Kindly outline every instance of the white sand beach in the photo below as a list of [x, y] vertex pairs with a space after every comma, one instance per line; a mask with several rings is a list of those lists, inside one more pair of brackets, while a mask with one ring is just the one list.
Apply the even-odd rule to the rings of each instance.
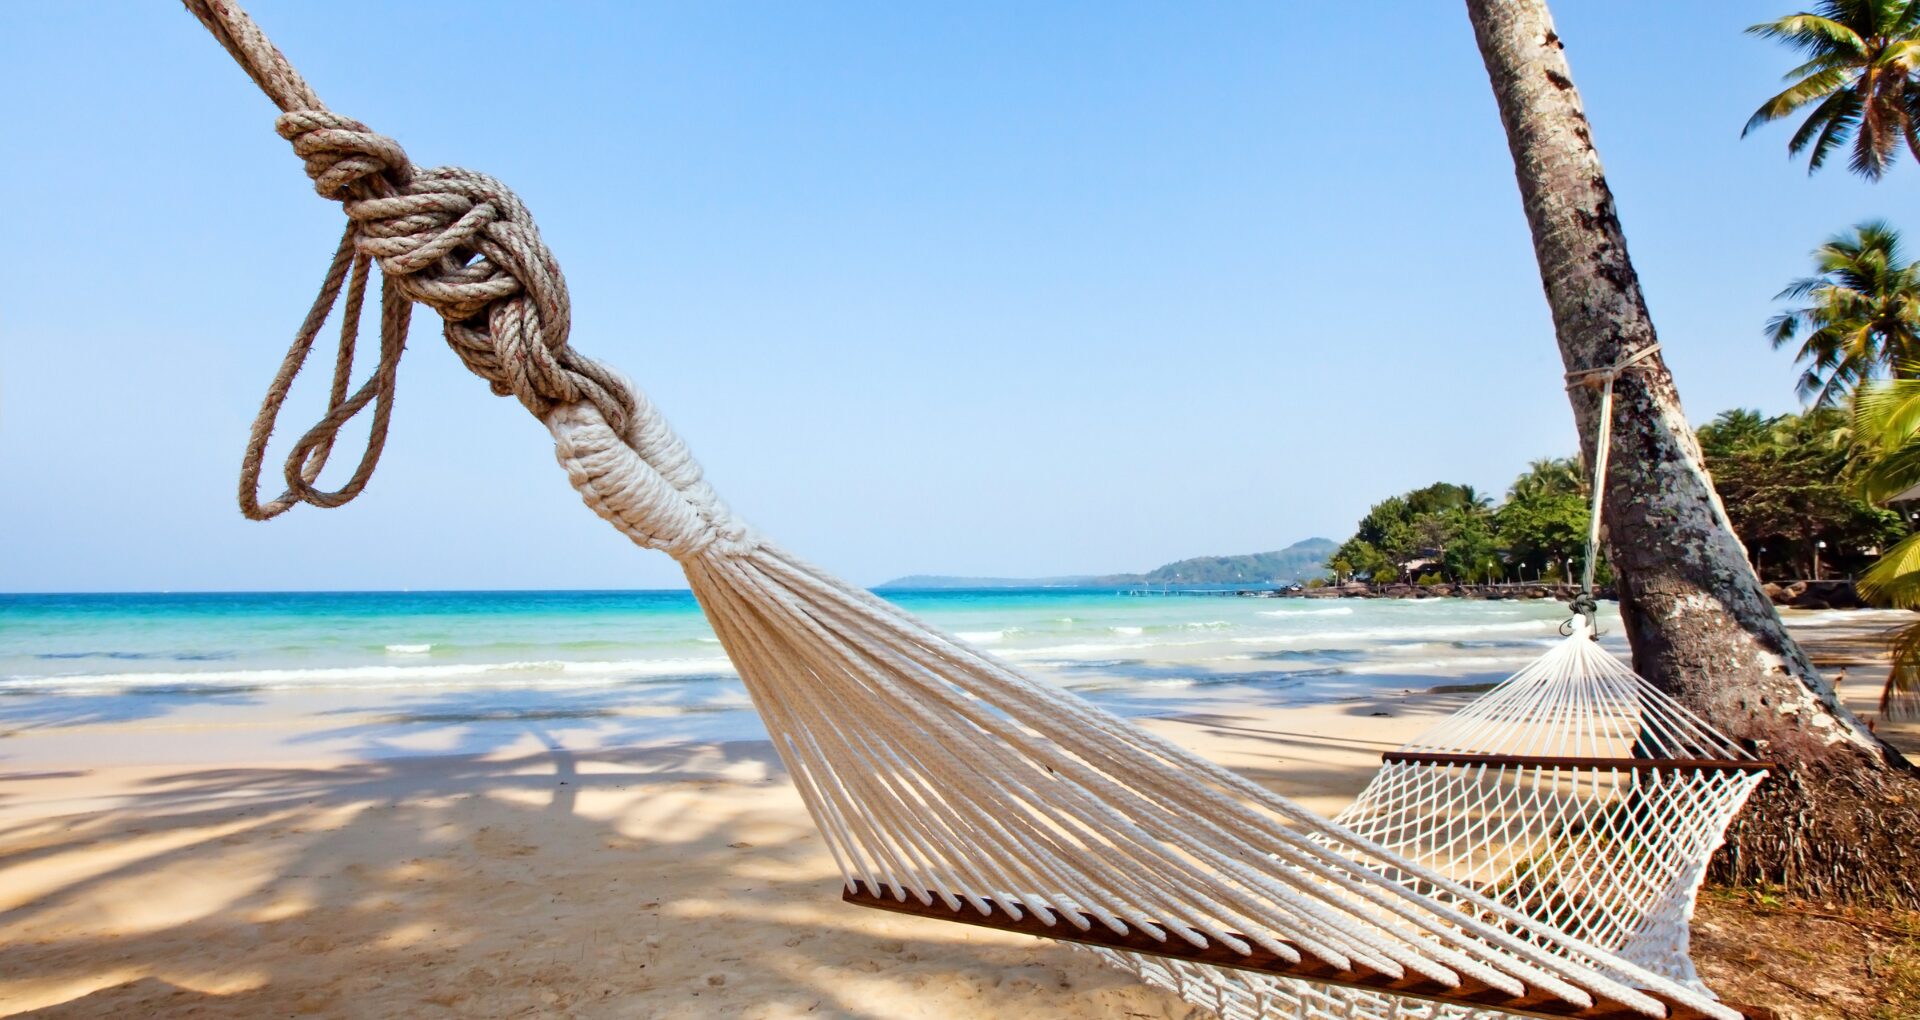
[[[152, 735], [116, 750], [116, 721], [74, 727], [36, 761], [10, 756], [0, 770], [0, 1015], [46, 1018], [477, 1017], [678, 1018], [1172, 1018], [1199, 1015], [1176, 998], [1136, 985], [1065, 945], [842, 905], [834, 866], [765, 741], [669, 742], [574, 748], [529, 726], [526, 741], [476, 754], [312, 755], [284, 740], [276, 757], [243, 736], [221, 752], [234, 727], [178, 725], [170, 741], [190, 762], [153, 761]], [[1336, 812], [1368, 779], [1380, 756], [1471, 696], [1451, 692], [1358, 696], [1333, 704], [1281, 707], [1244, 702], [1147, 722], [1152, 728], [1324, 813]], [[1872, 668], [1853, 667], [1844, 691], [1861, 709], [1872, 707]], [[1821, 648], [1836, 632], [1825, 626], [1803, 632]]]

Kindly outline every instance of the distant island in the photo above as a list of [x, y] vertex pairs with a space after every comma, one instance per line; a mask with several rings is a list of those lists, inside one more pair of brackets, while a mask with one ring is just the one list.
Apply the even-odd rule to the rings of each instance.
[[1310, 538], [1275, 551], [1230, 556], [1196, 557], [1173, 562], [1144, 573], [1063, 576], [1036, 578], [966, 577], [939, 575], [910, 575], [890, 580], [878, 586], [882, 589], [1027, 588], [1032, 587], [1104, 587], [1142, 585], [1273, 585], [1298, 581], [1323, 574], [1337, 544], [1325, 538]]

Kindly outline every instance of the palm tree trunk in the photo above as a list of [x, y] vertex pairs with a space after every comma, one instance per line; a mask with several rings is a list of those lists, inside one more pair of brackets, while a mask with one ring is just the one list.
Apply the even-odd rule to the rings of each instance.
[[[1722, 879], [1776, 883], [1808, 895], [1889, 898], [1920, 905], [1920, 876], [1907, 862], [1920, 821], [1920, 781], [1909, 764], [1843, 708], [1783, 626], [1752, 568], [1712, 485], [1668, 371], [1657, 354], [1617, 383], [1612, 462], [1604, 510], [1610, 555], [1636, 670], [1781, 767], [1732, 830], [1716, 868]], [[1559, 37], [1543, 0], [1466, 0], [1505, 129], [1564, 363], [1569, 372], [1609, 365], [1657, 340]], [[1569, 390], [1575, 418], [1591, 464], [1599, 393], [1584, 387]]]

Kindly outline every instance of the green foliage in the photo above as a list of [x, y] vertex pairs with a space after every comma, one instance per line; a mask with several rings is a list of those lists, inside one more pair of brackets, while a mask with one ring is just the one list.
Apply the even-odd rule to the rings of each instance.
[[1354, 537], [1334, 552], [1334, 558], [1350, 564], [1350, 574], [1363, 574], [1377, 582], [1399, 579], [1408, 564], [1421, 560], [1446, 561], [1449, 550], [1462, 535], [1471, 531], [1470, 521], [1487, 516], [1487, 501], [1470, 486], [1441, 482], [1378, 502], [1357, 525]]
[[[1698, 431], [1706, 461], [1736, 529], [1751, 550], [1766, 549], [1763, 565], [1774, 576], [1811, 576], [1815, 544], [1824, 541], [1823, 574], [1841, 575], [1856, 571], [1905, 532], [1899, 515], [1876, 507], [1856, 493], [1856, 462], [1873, 429], [1912, 439], [1901, 472], [1882, 484], [1904, 489], [1920, 483], [1920, 381], [1886, 384], [1886, 394], [1862, 405], [1886, 408], [1886, 423], [1859, 423], [1838, 410], [1819, 408], [1771, 419], [1749, 410], [1726, 411]], [[1363, 577], [1379, 582], [1398, 581], [1415, 572], [1424, 580], [1473, 583], [1513, 580], [1572, 581], [1581, 573], [1590, 520], [1590, 494], [1582, 466], [1570, 457], [1535, 461], [1510, 485], [1506, 500], [1495, 509], [1469, 486], [1439, 483], [1377, 502], [1328, 561], [1340, 579]], [[1596, 582], [1609, 583], [1611, 571], [1604, 559], [1596, 565]], [[1913, 604], [1920, 608], [1920, 575], [1915, 575]], [[1920, 548], [1915, 548], [1914, 565], [1920, 569]]]
[[1920, 714], [1920, 623], [1912, 623], [1895, 630], [1889, 637], [1890, 673], [1884, 685], [1878, 707], [1882, 715], [1891, 718], [1909, 718]]
[[1809, 59], [1785, 75], [1788, 87], [1765, 102], [1752, 116], [1741, 134], [1813, 107], [1787, 144], [1791, 155], [1809, 152], [1809, 174], [1820, 167], [1832, 151], [1852, 140], [1849, 169], [1873, 181], [1881, 177], [1903, 147], [1920, 159], [1920, 138], [1916, 138], [1916, 117], [1920, 117], [1920, 92], [1915, 83], [1916, 64], [1920, 64], [1920, 4], [1907, 0], [1820, 0], [1812, 10], [1748, 28], [1750, 34], [1782, 42]]
[[1529, 499], [1549, 496], [1572, 495], [1586, 498], [1589, 492], [1589, 482], [1578, 460], [1571, 458], [1550, 458], [1533, 461], [1525, 472], [1509, 488], [1508, 499]]
[[1399, 563], [1372, 544], [1356, 537], [1341, 547], [1333, 559], [1348, 565], [1342, 576], [1348, 580], [1362, 575], [1376, 582], [1392, 581], [1398, 578], [1400, 571]]
[[1445, 578], [1440, 574], [1433, 572], [1428, 572], [1420, 575], [1417, 579], [1415, 583], [1424, 586], [1436, 585], [1445, 583]]
[[1583, 558], [1590, 518], [1589, 498], [1577, 492], [1535, 491], [1529, 494], [1515, 494], [1496, 511], [1495, 517], [1500, 543], [1510, 563], [1531, 565], [1529, 570], [1521, 571], [1530, 577], [1544, 575], [1547, 565], [1571, 562], [1577, 565]]
[[[1325, 539], [1308, 539], [1282, 550], [1244, 555], [1196, 557], [1167, 564], [1125, 583], [1170, 584], [1245, 584], [1283, 582], [1318, 574], [1325, 568], [1333, 543]], [[1119, 579], [1102, 578], [1103, 583]]]
[[[1903, 494], [1920, 483], [1920, 380], [1909, 378], [1871, 385], [1856, 393], [1851, 423], [1856, 454], [1854, 488], [1863, 497], [1881, 502]], [[1920, 536], [1919, 532], [1896, 543], [1858, 579], [1860, 595], [1878, 605], [1920, 610]], [[1919, 622], [1896, 631], [1890, 638], [1890, 672], [1882, 693], [1880, 709], [1884, 716], [1912, 715], [1920, 706], [1920, 626]]]
[[1848, 416], [1839, 410], [1817, 407], [1801, 414], [1767, 419], [1751, 411], [1727, 411], [1699, 431], [1707, 466], [1735, 529], [1767, 574], [1812, 577], [1818, 542], [1827, 546], [1817, 550], [1824, 574], [1849, 574], [1861, 568], [1906, 531], [1898, 514], [1876, 507], [1858, 494], [1854, 476], [1861, 449]]
[[1500, 558], [1500, 545], [1495, 532], [1495, 517], [1483, 506], [1456, 507], [1447, 511], [1438, 518], [1444, 529], [1444, 539], [1437, 544], [1442, 571], [1447, 577], [1458, 581], [1477, 582], [1489, 579], [1488, 575], [1499, 572], [1493, 565]]
[[1770, 317], [1764, 331], [1776, 349], [1799, 341], [1796, 362], [1806, 364], [1797, 386], [1799, 394], [1821, 406], [1834, 405], [1864, 383], [1878, 377], [1903, 374], [1899, 369], [1920, 357], [1920, 268], [1904, 257], [1899, 234], [1881, 220], [1858, 223], [1850, 233], [1837, 235], [1812, 252], [1817, 274], [1795, 281], [1777, 295], [1776, 299], [1806, 303]]
[[1856, 392], [1852, 418], [1852, 434], [1860, 455], [1854, 463], [1856, 489], [1863, 498], [1877, 502], [1887, 501], [1920, 484], [1920, 378], [1920, 371], [1909, 365], [1906, 378], [1869, 385]]

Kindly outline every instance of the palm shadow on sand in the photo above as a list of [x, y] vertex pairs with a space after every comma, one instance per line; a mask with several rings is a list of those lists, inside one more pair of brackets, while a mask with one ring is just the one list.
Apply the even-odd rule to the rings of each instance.
[[[740, 1017], [903, 1016], [888, 1003], [917, 1002], [933, 1015], [1047, 1013], [1046, 1001], [1094, 1003], [1101, 1015], [1188, 1017], [1189, 1009], [1057, 944], [861, 910], [838, 903], [839, 878], [819, 838], [805, 822], [770, 744], [762, 740], [659, 742], [648, 721], [592, 714], [608, 708], [595, 693], [550, 700], [546, 713], [507, 719], [495, 698], [456, 693], [411, 701], [390, 719], [347, 726], [373, 757], [333, 768], [237, 767], [187, 770], [151, 777], [131, 805], [79, 815], [0, 823], [0, 1015], [44, 1017]], [[402, 730], [448, 726], [455, 754], [388, 755]], [[588, 719], [606, 727], [598, 750], [569, 751], [550, 729]], [[743, 795], [709, 796], [724, 783]]]

